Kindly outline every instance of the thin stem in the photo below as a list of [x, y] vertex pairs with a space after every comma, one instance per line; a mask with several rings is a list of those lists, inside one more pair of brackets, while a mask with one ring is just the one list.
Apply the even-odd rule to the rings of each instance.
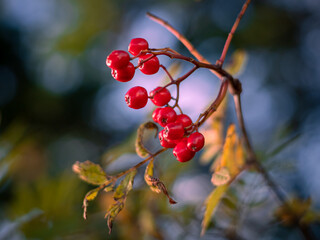
[[227, 92], [228, 86], [228, 79], [226, 78], [225, 77], [220, 87], [219, 93], [218, 94], [216, 98], [210, 106], [208, 107], [206, 111], [202, 113], [194, 124], [195, 127], [197, 128], [201, 126], [217, 109], [225, 97]]
[[[198, 61], [205, 63], [209, 63], [209, 61], [204, 58], [195, 48], [189, 40], [182, 34], [171, 25], [171, 24], [157, 16], [148, 12], [147, 15], [150, 19], [154, 21], [163, 26], [177, 38], [188, 50]], [[221, 74], [213, 69], [210, 69], [211, 72], [219, 78], [221, 78]]]
[[251, 1], [252, 0], [247, 0], [242, 7], [242, 8], [235, 21], [230, 32], [226, 41], [220, 58], [217, 62], [216, 64], [222, 67], [223, 64], [228, 50], [232, 39], [235, 32], [239, 24], [241, 19], [246, 11], [247, 8]]
[[171, 75], [167, 69], [166, 68], [166, 67], [161, 64], [160, 65], [160, 66], [165, 72], [169, 78], [171, 83], [175, 82], [174, 81], [173, 77]]

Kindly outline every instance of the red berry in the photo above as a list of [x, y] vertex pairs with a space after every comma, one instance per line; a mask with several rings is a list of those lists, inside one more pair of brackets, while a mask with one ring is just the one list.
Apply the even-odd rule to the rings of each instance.
[[128, 45], [128, 50], [132, 55], [136, 56], [143, 50], [147, 50], [149, 46], [148, 42], [145, 39], [141, 38], [135, 38], [131, 40], [129, 46]]
[[130, 89], [129, 90], [126, 94], [125, 96], [125, 100], [127, 104], [130, 108], [137, 109], [143, 108], [147, 103], [148, 99], [148, 95], [146, 89], [142, 87], [138, 86], [137, 86]]
[[152, 120], [153, 118], [154, 122], [158, 122], [159, 114], [159, 113], [161, 109], [162, 108], [157, 108], [153, 111], [152, 116]]
[[160, 142], [161, 146], [167, 148], [174, 148], [177, 144], [179, 142], [175, 141], [171, 141], [165, 138], [164, 135], [164, 130], [161, 130], [158, 135]]
[[203, 147], [205, 142], [205, 138], [204, 137], [201, 133], [197, 132], [193, 132], [188, 138], [187, 142], [187, 146], [189, 149], [190, 150], [196, 152], [200, 151]]
[[141, 61], [145, 60], [149, 58], [152, 57], [151, 59], [150, 59], [142, 64], [139, 68], [143, 74], [150, 75], [157, 73], [159, 69], [160, 65], [159, 60], [155, 55], [153, 58], [152, 56], [152, 54], [147, 54], [145, 55], [140, 57], [138, 62], [141, 63]]
[[183, 128], [187, 128], [191, 126], [192, 125], [192, 121], [190, 117], [188, 115], [184, 114], [179, 114], [178, 116], [177, 114], [176, 122], [178, 122], [183, 123], [181, 124], [185, 127]]
[[111, 68], [114, 69], [120, 69], [127, 66], [130, 60], [130, 56], [127, 52], [120, 50], [116, 50], [112, 52], [109, 54], [106, 60], [106, 65]]
[[165, 126], [164, 131], [164, 137], [169, 140], [178, 140], [183, 138], [184, 132], [184, 128], [182, 124], [183, 123], [175, 122], [173, 123], [169, 123]]
[[160, 109], [158, 116], [158, 120], [157, 122], [163, 127], [164, 127], [169, 123], [171, 123], [175, 121], [176, 119], [176, 112], [172, 109], [174, 108], [169, 107], [165, 107]]
[[[150, 93], [151, 101], [157, 106], [163, 106], [167, 104], [171, 99], [171, 95], [169, 90], [166, 88], [158, 87], [151, 91]], [[160, 90], [161, 89], [163, 90]]]
[[135, 73], [135, 69], [133, 64], [130, 61], [129, 63], [126, 67], [116, 70], [117, 69], [112, 69], [111, 73], [114, 79], [115, 79], [121, 82], [126, 82], [130, 81], [133, 77]]
[[174, 147], [173, 152], [174, 155], [178, 161], [182, 162], [186, 162], [190, 160], [194, 157], [195, 153], [195, 152], [189, 150], [187, 146], [187, 142], [186, 139], [184, 139], [181, 141]]

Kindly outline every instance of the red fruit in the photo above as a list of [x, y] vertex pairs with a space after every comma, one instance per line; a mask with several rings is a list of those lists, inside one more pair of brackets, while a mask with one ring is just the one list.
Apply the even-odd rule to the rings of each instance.
[[[158, 87], [151, 91], [150, 93], [151, 101], [157, 106], [163, 106], [167, 104], [171, 99], [171, 95], [169, 90], [166, 88]], [[160, 91], [158, 90], [163, 89]]]
[[194, 157], [195, 153], [195, 152], [189, 150], [187, 146], [187, 142], [186, 139], [184, 139], [181, 141], [174, 147], [173, 152], [174, 155], [178, 161], [182, 162], [186, 162], [190, 160]]
[[142, 64], [139, 68], [143, 74], [150, 75], [157, 73], [159, 69], [160, 65], [159, 60], [156, 56], [152, 57], [153, 55], [151, 54], [147, 54], [145, 55], [140, 57], [138, 62], [139, 64], [144, 60], [149, 59], [147, 58], [153, 57], [150, 59]]
[[106, 65], [111, 68], [114, 69], [120, 69], [127, 66], [130, 60], [130, 56], [127, 52], [120, 50], [116, 50], [112, 52], [109, 54], [106, 60]]
[[133, 77], [135, 73], [135, 69], [133, 64], [130, 61], [127, 66], [123, 68], [116, 70], [117, 69], [112, 69], [111, 73], [114, 79], [115, 79], [121, 82], [126, 82], [130, 81]]
[[153, 111], [152, 116], [152, 120], [153, 118], [154, 122], [158, 122], [159, 114], [159, 113], [161, 109], [162, 108], [157, 108]]
[[175, 111], [170, 107], [165, 107], [160, 109], [158, 116], [158, 120], [157, 122], [163, 127], [164, 127], [169, 123], [171, 123], [175, 121], [177, 116]]
[[183, 123], [181, 124], [185, 127], [183, 128], [187, 128], [191, 126], [192, 125], [192, 121], [190, 117], [188, 115], [184, 114], [179, 114], [178, 116], [177, 114], [176, 122], [178, 122]]
[[164, 137], [169, 140], [178, 140], [183, 138], [184, 134], [184, 128], [182, 124], [183, 123], [175, 122], [173, 123], [169, 123], [165, 126], [164, 131]]
[[161, 130], [158, 135], [160, 142], [161, 146], [167, 148], [173, 148], [177, 145], [177, 141], [171, 141], [165, 138], [164, 135], [164, 130]]
[[197, 132], [193, 132], [188, 138], [187, 142], [187, 146], [191, 151], [196, 152], [200, 151], [203, 147], [205, 142], [205, 138], [204, 137], [201, 133]]
[[141, 38], [135, 38], [131, 40], [129, 46], [128, 45], [128, 50], [132, 55], [136, 56], [143, 50], [147, 50], [149, 46], [148, 42], [145, 39]]
[[125, 96], [125, 100], [127, 104], [130, 108], [137, 109], [143, 108], [147, 103], [148, 99], [148, 95], [146, 89], [142, 87], [138, 86], [137, 86], [130, 89], [129, 90], [126, 94]]

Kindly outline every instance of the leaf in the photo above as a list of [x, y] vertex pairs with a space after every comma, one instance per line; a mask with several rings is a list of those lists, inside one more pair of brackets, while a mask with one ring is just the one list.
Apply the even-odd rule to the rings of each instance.
[[239, 49], [234, 52], [231, 57], [231, 61], [226, 67], [226, 69], [230, 74], [235, 75], [240, 75], [245, 67], [247, 62], [247, 54], [245, 50]]
[[217, 186], [222, 185], [228, 183], [229, 180], [231, 179], [230, 174], [227, 168], [222, 168], [218, 171], [214, 172], [214, 174], [212, 176], [211, 181], [213, 184], [213, 185]]
[[127, 174], [117, 187], [113, 195], [114, 201], [113, 205], [111, 205], [107, 212], [105, 216], [106, 219], [107, 217], [107, 223], [109, 230], [109, 234], [111, 233], [113, 222], [115, 218], [123, 208], [125, 203], [128, 192], [133, 189], [132, 188], [135, 176], [136, 176], [137, 171], [135, 168], [134, 170]]
[[165, 186], [163, 182], [162, 182], [157, 178], [153, 177], [153, 170], [154, 166], [153, 162], [154, 160], [152, 159], [147, 166], [145, 171], [144, 178], [151, 190], [157, 193], [163, 192], [167, 197], [169, 201], [170, 204], [176, 204], [177, 202], [175, 201], [170, 197], [166, 187]]
[[293, 198], [288, 201], [280, 206], [276, 209], [274, 214], [276, 218], [278, 218], [283, 224], [287, 226], [291, 226], [295, 225], [298, 221], [302, 224], [309, 224], [313, 222], [318, 221], [320, 220], [320, 215], [316, 212], [311, 209], [311, 199], [309, 198], [304, 200], [302, 199], [297, 198]]
[[107, 217], [107, 224], [109, 229], [109, 233], [110, 235], [112, 230], [113, 224], [113, 222], [116, 217], [123, 208], [124, 206], [124, 202], [116, 202], [112, 205], [111, 205], [107, 212], [105, 216], [106, 219]]
[[156, 130], [155, 138], [156, 137], [157, 137], [158, 130], [158, 126], [154, 123], [149, 121], [140, 125], [137, 131], [137, 136], [135, 144], [136, 152], [141, 158], [144, 158], [150, 155], [151, 155], [150, 151], [146, 148], [143, 142], [145, 130]]
[[82, 163], [78, 162], [74, 163], [72, 168], [75, 173], [77, 173], [82, 180], [94, 185], [99, 185], [107, 183], [110, 179], [108, 178], [106, 174], [101, 167], [101, 166], [90, 161], [86, 161]]
[[205, 164], [211, 162], [214, 158], [214, 157], [218, 156], [221, 151], [223, 147], [224, 129], [224, 120], [226, 111], [227, 103], [227, 96], [222, 102], [217, 110], [208, 120], [209, 124], [206, 129], [202, 132], [205, 136], [206, 142], [203, 152], [199, 159], [202, 164]]
[[222, 155], [217, 159], [214, 165], [214, 172], [211, 180], [214, 185], [220, 185], [225, 183], [233, 179], [244, 169], [245, 163], [245, 157], [243, 148], [241, 142], [236, 133], [236, 129], [234, 124], [231, 124], [228, 129], [226, 138], [225, 143], [223, 147]]
[[120, 199], [125, 198], [129, 191], [132, 190], [132, 189], [134, 178], [137, 172], [137, 170], [135, 169], [126, 175], [125, 177], [120, 183], [117, 187], [114, 193], [113, 197], [116, 201]]
[[102, 187], [98, 187], [98, 188], [93, 189], [88, 192], [85, 196], [84, 200], [83, 201], [83, 218], [86, 219], [87, 219], [87, 213], [88, 201], [90, 201], [94, 200], [97, 196], [101, 188]]
[[214, 213], [220, 201], [230, 185], [226, 184], [225, 185], [221, 185], [215, 188], [207, 198], [205, 204], [205, 210], [204, 217], [202, 223], [201, 236], [203, 236], [210, 222], [210, 220]]

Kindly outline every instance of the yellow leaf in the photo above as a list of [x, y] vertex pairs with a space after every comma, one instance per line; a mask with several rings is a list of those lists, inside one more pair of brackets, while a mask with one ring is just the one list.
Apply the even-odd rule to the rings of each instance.
[[220, 201], [230, 185], [226, 184], [225, 185], [221, 185], [215, 188], [207, 198], [205, 204], [205, 210], [204, 217], [202, 223], [201, 236], [203, 236], [210, 222], [211, 218], [213, 215]]
[[82, 163], [78, 162], [74, 163], [72, 168], [74, 172], [78, 174], [81, 179], [91, 184], [95, 185], [99, 185], [107, 183], [109, 179], [104, 171], [101, 167], [101, 166], [90, 161], [86, 161]]
[[311, 210], [311, 199], [309, 198], [304, 200], [302, 199], [296, 198], [292, 198], [284, 204], [283, 204], [276, 209], [274, 214], [283, 224], [287, 226], [291, 226], [295, 225], [298, 220], [302, 224], [309, 224], [313, 222], [318, 221], [320, 220], [320, 218], [319, 214]]
[[236, 133], [236, 128], [234, 124], [231, 124], [228, 129], [226, 139], [224, 144], [222, 153], [221, 157], [216, 160], [214, 167], [214, 173], [212, 179], [212, 183], [215, 185], [220, 185], [225, 183], [233, 179], [243, 170], [245, 163], [245, 158], [243, 148], [241, 142]]
[[200, 157], [200, 162], [204, 164], [206, 164], [213, 160], [215, 156], [218, 156], [220, 151], [222, 150], [223, 144], [224, 119], [226, 111], [227, 103], [227, 96], [222, 102], [217, 110], [208, 120], [208, 124], [207, 128], [202, 131], [203, 135], [205, 136], [206, 142], [202, 155]]
[[93, 189], [88, 192], [85, 196], [84, 200], [83, 201], [83, 218], [86, 219], [87, 217], [87, 213], [88, 201], [90, 201], [94, 200], [97, 196], [101, 188], [99, 187], [94, 189]]

